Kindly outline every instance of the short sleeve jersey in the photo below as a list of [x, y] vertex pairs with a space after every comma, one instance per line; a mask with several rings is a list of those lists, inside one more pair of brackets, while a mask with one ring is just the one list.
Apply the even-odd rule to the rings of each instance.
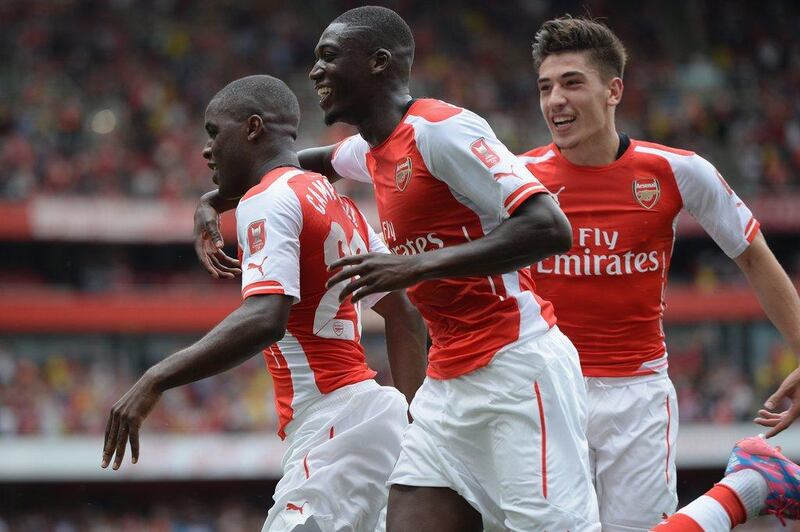
[[634, 139], [624, 154], [611, 165], [600, 167], [579, 167], [567, 161], [553, 144], [529, 152], [520, 157], [557, 198], [573, 228], [573, 247], [569, 252], [543, 260], [531, 268], [541, 294], [553, 302], [559, 317], [559, 326], [578, 348], [584, 375], [589, 376], [632, 376], [666, 371], [667, 363], [662, 318], [665, 306], [664, 295], [675, 235], [677, 216], [684, 207], [702, 226], [728, 256], [735, 257], [744, 251], [758, 232], [759, 223], [714, 167], [697, 154]]
[[[470, 111], [434, 99], [419, 99], [414, 102], [391, 135], [380, 145], [371, 148], [359, 134], [348, 138], [338, 144], [333, 157], [333, 167], [341, 176], [373, 183], [383, 236], [390, 250], [397, 254], [416, 254], [465, 243], [485, 236], [507, 218], [530, 196], [548, 191], [497, 138], [485, 120]], [[555, 322], [552, 306], [535, 294], [528, 268], [499, 275], [424, 281], [410, 288], [408, 294], [427, 322], [432, 341], [427, 375], [440, 379], [457, 377], [487, 364], [498, 351], [546, 332]]]
[[[284, 338], [264, 351], [264, 358], [275, 385], [275, 401], [280, 423], [279, 435], [285, 438], [285, 428], [295, 415], [322, 395], [344, 386], [372, 378], [376, 374], [366, 364], [364, 351], [360, 343], [360, 303], [353, 305], [349, 298], [340, 304], [337, 298], [345, 282], [326, 290], [325, 284], [330, 276], [326, 266], [345, 255], [388, 251], [350, 199], [339, 195], [328, 181], [321, 175], [285, 167], [272, 170], [241, 199], [236, 211], [239, 252], [242, 268], [242, 297], [246, 298], [262, 294], [280, 294], [291, 296], [294, 300]], [[380, 296], [364, 302], [369, 305], [379, 300]]]

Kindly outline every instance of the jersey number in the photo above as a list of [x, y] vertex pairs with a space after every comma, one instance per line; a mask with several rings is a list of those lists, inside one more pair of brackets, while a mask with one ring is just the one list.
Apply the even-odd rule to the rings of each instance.
[[[340, 319], [336, 317], [343, 305], [353, 305], [349, 300], [339, 304], [338, 297], [343, 287], [350, 281], [345, 280], [330, 288], [323, 296], [315, 313], [313, 329], [315, 336], [351, 340], [356, 340], [356, 330], [359, 336], [361, 332], [360, 315], [360, 302], [354, 305], [355, 313], [355, 319]], [[324, 259], [326, 266], [345, 256], [361, 254], [368, 251], [367, 246], [360, 234], [354, 230], [353, 235], [349, 242], [342, 226], [335, 222], [331, 222], [330, 231], [324, 242]]]

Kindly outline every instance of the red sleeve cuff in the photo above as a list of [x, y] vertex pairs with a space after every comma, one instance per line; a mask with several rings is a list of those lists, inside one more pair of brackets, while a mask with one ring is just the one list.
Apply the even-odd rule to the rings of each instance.
[[744, 236], [748, 243], [752, 243], [752, 241], [759, 232], [760, 224], [753, 216], [745, 226]]
[[263, 281], [261, 282], [252, 283], [242, 288], [242, 298], [245, 299], [253, 295], [272, 294], [285, 295], [284, 287], [275, 281]]
[[544, 186], [539, 183], [526, 183], [509, 195], [504, 202], [504, 206], [509, 216], [528, 198], [533, 195], [541, 193], [547, 193], [548, 191]]

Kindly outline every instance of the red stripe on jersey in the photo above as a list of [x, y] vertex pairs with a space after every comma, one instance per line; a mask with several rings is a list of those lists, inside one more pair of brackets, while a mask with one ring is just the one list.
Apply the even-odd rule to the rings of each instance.
[[306, 480], [310, 477], [310, 473], [308, 463], [307, 456], [308, 458], [308, 453], [306, 453], [303, 460], [303, 464], [305, 476]]
[[440, 122], [457, 115], [461, 113], [463, 109], [435, 99], [418, 99], [412, 106], [408, 114], [419, 116], [430, 122]]
[[504, 204], [505, 207], [510, 216], [516, 208], [523, 203], [525, 199], [536, 193], [543, 193], [547, 191], [544, 186], [533, 183], [529, 183], [524, 185], [510, 195], [509, 195]]
[[329, 432], [329, 439], [331, 439], [334, 437], [335, 433], [334, 426], [331, 426]]
[[547, 470], [546, 447], [546, 428], [545, 417], [543, 407], [543, 403], [539, 386], [538, 381], [534, 381], [534, 388], [536, 395], [538, 406], [539, 415], [541, 427], [541, 459], [542, 485], [543, 497], [547, 499]]
[[557, 322], [557, 318], [554, 311], [553, 305], [548, 301], [543, 299], [534, 292], [532, 291], [530, 292], [533, 293], [535, 299], [539, 305], [541, 309], [541, 315], [551, 329]]
[[280, 422], [278, 434], [282, 440], [286, 438], [285, 428], [293, 418], [293, 412], [292, 403], [294, 396], [294, 391], [290, 373], [286, 360], [277, 343], [270, 346], [262, 352], [267, 366], [270, 372], [273, 376], [275, 391], [274, 401]]

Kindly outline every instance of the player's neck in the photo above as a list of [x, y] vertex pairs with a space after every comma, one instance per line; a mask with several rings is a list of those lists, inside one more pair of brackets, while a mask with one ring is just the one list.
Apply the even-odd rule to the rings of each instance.
[[580, 166], [606, 166], [612, 164], [617, 158], [620, 142], [619, 135], [612, 123], [611, 128], [605, 128], [589, 138], [582, 140], [579, 144], [574, 147], [560, 150], [563, 157], [573, 164]]
[[295, 167], [300, 168], [299, 160], [295, 151], [287, 147], [282, 148], [278, 148], [273, 151], [267, 152], [260, 158], [254, 166], [254, 171], [252, 174], [256, 180], [256, 183], [260, 181], [262, 177], [274, 169], [282, 167]]
[[412, 99], [406, 87], [402, 90], [393, 90], [388, 93], [375, 98], [367, 103], [368, 107], [363, 119], [358, 125], [358, 131], [370, 146], [374, 147], [385, 141], [394, 131], [403, 118], [407, 110], [407, 104]]

